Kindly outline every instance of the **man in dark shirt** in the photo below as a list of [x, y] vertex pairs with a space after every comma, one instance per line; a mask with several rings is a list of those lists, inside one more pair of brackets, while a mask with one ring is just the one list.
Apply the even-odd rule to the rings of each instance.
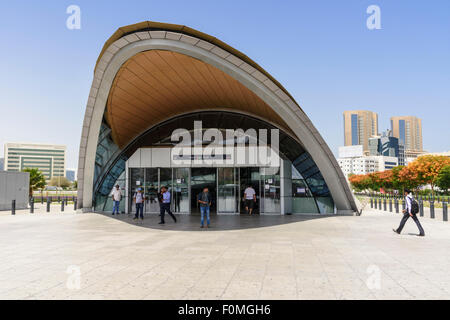
[[208, 228], [210, 224], [210, 212], [211, 200], [211, 196], [207, 187], [205, 187], [202, 192], [198, 195], [198, 202], [200, 206], [201, 216], [201, 228], [205, 227], [204, 226], [204, 218], [206, 214], [207, 223], [206, 228]]

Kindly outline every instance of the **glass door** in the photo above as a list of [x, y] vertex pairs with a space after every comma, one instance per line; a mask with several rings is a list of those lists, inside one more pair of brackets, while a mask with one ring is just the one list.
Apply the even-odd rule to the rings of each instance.
[[237, 212], [236, 201], [236, 189], [235, 172], [235, 168], [218, 168], [218, 210], [217, 208], [218, 213], [233, 213]]
[[138, 188], [143, 188], [144, 180], [144, 173], [145, 175], [144, 169], [138, 168], [130, 168], [129, 175], [129, 210], [128, 212], [134, 213], [136, 212], [136, 208], [133, 199], [134, 194], [136, 193]]
[[189, 213], [190, 202], [189, 199], [189, 168], [174, 168], [173, 171], [173, 211], [178, 212]]
[[145, 201], [145, 207], [144, 209], [145, 213], [155, 213], [159, 212], [159, 205], [157, 196], [158, 192], [158, 168], [145, 168], [145, 181], [144, 185], [145, 195], [146, 200]]
[[279, 168], [269, 167], [271, 168], [261, 168], [262, 197], [263, 196], [261, 207], [261, 212], [268, 213], [281, 213], [280, 196], [280, 179]]

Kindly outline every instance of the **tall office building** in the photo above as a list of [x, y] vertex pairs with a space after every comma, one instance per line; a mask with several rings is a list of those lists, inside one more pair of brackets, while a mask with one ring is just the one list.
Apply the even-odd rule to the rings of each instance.
[[391, 117], [391, 129], [394, 137], [397, 137], [399, 140], [399, 144], [403, 144], [405, 148], [405, 153], [412, 151], [419, 152], [419, 153], [423, 151], [422, 136], [422, 124], [421, 119], [414, 116], [398, 116], [394, 117]]
[[343, 115], [344, 117], [344, 146], [358, 145], [362, 145], [365, 155], [369, 155], [369, 147], [368, 143], [370, 138], [378, 135], [378, 114], [370, 111], [360, 110], [354, 111], [344, 111]]
[[4, 158], [0, 158], [0, 171], [3, 171], [4, 169]]
[[65, 177], [66, 153], [66, 146], [62, 145], [39, 144], [27, 143], [5, 143], [5, 151], [4, 149], [5, 162], [4, 166], [6, 171], [21, 171], [26, 168], [37, 168], [43, 173], [47, 181], [54, 177]]

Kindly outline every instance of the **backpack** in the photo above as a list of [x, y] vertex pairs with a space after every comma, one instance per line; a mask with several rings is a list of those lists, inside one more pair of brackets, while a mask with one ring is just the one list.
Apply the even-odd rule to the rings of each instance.
[[413, 198], [411, 200], [411, 213], [413, 214], [417, 214], [419, 211], [419, 206], [417, 201]]

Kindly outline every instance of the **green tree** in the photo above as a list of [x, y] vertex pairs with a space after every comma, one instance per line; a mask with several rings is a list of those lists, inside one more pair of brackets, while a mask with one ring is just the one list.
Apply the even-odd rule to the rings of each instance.
[[30, 176], [29, 185], [29, 196], [33, 196], [33, 191], [38, 189], [40, 188], [44, 188], [46, 184], [45, 178], [41, 171], [40, 171], [36, 168], [26, 168], [22, 171], [24, 172], [28, 172]]
[[72, 183], [72, 186], [76, 191], [77, 187], [77, 180], [76, 180]]
[[447, 165], [441, 169], [436, 180], [436, 185], [443, 191], [448, 191], [446, 190], [450, 189], [450, 165]]

